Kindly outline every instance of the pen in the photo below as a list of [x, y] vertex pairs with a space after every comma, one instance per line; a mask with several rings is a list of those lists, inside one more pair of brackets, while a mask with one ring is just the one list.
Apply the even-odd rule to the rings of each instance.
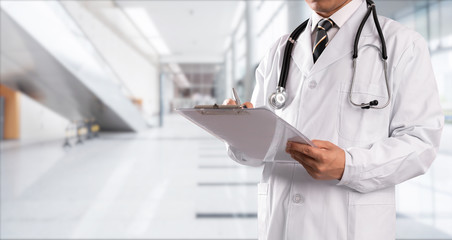
[[234, 88], [232, 88], [233, 96], [236, 102], [236, 105], [240, 106], [241, 104], [240, 100], [236, 91]]

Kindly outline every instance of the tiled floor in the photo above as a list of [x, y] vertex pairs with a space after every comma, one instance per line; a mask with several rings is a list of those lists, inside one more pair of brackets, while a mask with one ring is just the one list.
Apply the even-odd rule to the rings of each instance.
[[[62, 142], [43, 143], [23, 146], [20, 142], [6, 142], [2, 144], [1, 163], [1, 209], [0, 238], [89, 238], [204, 239], [257, 239], [256, 208], [256, 184], [259, 180], [262, 169], [241, 166], [227, 158], [223, 144], [187, 121], [175, 115], [170, 115], [165, 120], [165, 127], [137, 134], [102, 134], [100, 138], [91, 140], [67, 150], [62, 149]], [[398, 192], [398, 238], [403, 239], [452, 239], [452, 152], [442, 151], [428, 174], [401, 185]]]

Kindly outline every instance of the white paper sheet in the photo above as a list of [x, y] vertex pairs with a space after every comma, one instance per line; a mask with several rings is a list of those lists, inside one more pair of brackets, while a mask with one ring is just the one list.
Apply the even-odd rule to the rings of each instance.
[[264, 108], [242, 109], [199, 109], [184, 108], [175, 110], [177, 112], [197, 125], [241, 152], [246, 156], [267, 161], [275, 160], [278, 161], [295, 161], [285, 151], [287, 141], [294, 141], [314, 146], [311, 141], [296, 129], [268, 109]]

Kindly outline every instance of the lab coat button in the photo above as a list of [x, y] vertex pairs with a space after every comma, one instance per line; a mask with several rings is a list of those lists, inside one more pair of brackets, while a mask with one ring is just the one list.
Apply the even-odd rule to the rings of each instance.
[[314, 81], [310, 81], [309, 84], [309, 88], [312, 89], [316, 88], [317, 84], [317, 82], [313, 80]]
[[303, 203], [304, 201], [303, 197], [299, 194], [295, 194], [292, 199], [294, 203]]

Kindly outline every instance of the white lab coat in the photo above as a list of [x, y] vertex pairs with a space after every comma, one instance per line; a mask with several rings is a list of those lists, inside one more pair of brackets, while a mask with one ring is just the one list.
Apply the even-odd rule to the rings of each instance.
[[[299, 38], [293, 51], [287, 87], [288, 100], [284, 109], [274, 111], [280, 116], [310, 138], [330, 141], [344, 149], [346, 153], [345, 171], [341, 180], [321, 181], [312, 179], [299, 163], [265, 163], [262, 180], [258, 187], [258, 204], [259, 240], [327, 239], [371, 239], [382, 240], [395, 238], [395, 185], [426, 172], [436, 155], [444, 122], [435, 80], [433, 73], [427, 45], [420, 35], [394, 21], [383, 17], [379, 18], [386, 41], [388, 52], [388, 74], [392, 96], [389, 106], [381, 110], [375, 109], [363, 110], [350, 104], [348, 97], [352, 74], [352, 59], [353, 41], [358, 27], [367, 9], [365, 1], [354, 14], [336, 34], [315, 64], [313, 62], [309, 25]], [[363, 30], [359, 44], [359, 56], [353, 98], [356, 103], [367, 102], [377, 99], [381, 105], [388, 100], [382, 64], [377, 50], [368, 45], [381, 46], [372, 17], [370, 17]], [[284, 50], [288, 36], [282, 36], [270, 50], [260, 64], [256, 72], [256, 84], [252, 99], [254, 106], [268, 106], [268, 98], [275, 91], [279, 78]], [[256, 166], [264, 164], [261, 159], [251, 159], [229, 147], [229, 156], [241, 164]]]

